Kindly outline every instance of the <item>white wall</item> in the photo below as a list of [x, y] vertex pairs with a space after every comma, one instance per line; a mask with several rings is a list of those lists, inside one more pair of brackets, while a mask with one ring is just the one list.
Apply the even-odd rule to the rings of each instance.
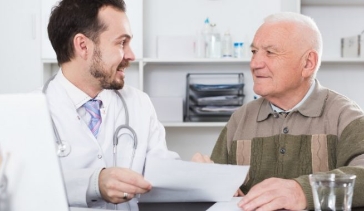
[[204, 127], [188, 128], [180, 127], [179, 128], [173, 127], [170, 128], [166, 128], [166, 133], [167, 145], [170, 150], [178, 152], [183, 160], [191, 160], [192, 156], [197, 152], [207, 155], [211, 155], [212, 150], [219, 135], [223, 127]]

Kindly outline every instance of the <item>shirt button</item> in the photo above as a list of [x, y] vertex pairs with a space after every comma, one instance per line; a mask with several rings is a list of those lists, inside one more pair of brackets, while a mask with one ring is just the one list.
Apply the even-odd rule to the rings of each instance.
[[278, 118], [279, 116], [279, 114], [275, 112], [274, 112], [273, 116], [275, 117], [273, 118]]
[[99, 158], [97, 159], [101, 159], [102, 157], [103, 156], [99, 154], [97, 157]]
[[285, 148], [281, 148], [280, 151], [281, 154], [285, 154], [286, 150]]
[[289, 131], [289, 130], [286, 126], [283, 130], [283, 133], [287, 134]]

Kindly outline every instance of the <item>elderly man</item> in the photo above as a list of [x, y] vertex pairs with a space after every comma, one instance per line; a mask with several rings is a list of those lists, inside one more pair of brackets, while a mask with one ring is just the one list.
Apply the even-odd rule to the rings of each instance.
[[[322, 86], [315, 77], [320, 65], [322, 52], [322, 37], [314, 21], [306, 16], [294, 13], [278, 13], [267, 17], [256, 33], [251, 48], [253, 54], [250, 65], [254, 83], [254, 91], [260, 98], [244, 105], [232, 115], [226, 126], [222, 131], [213, 150], [211, 158], [216, 163], [244, 165], [250, 165], [250, 171], [248, 176], [238, 192], [245, 195], [238, 205], [246, 211], [255, 210], [265, 210], [288, 209], [292, 210], [313, 209], [313, 198], [308, 175], [317, 172], [329, 172], [337, 174], [356, 174], [357, 178], [352, 206], [364, 206], [364, 114], [357, 104], [344, 96]], [[194, 160], [209, 160], [198, 153]]]

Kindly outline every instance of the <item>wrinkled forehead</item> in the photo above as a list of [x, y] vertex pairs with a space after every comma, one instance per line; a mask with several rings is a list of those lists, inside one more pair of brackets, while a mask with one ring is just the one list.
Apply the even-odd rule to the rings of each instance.
[[296, 46], [297, 42], [300, 42], [300, 37], [298, 32], [298, 28], [295, 24], [288, 22], [280, 22], [278, 23], [265, 23], [259, 27], [254, 37], [253, 41], [252, 46], [264, 45], [265, 46], [280, 46], [284, 47], [293, 46], [291, 47]]

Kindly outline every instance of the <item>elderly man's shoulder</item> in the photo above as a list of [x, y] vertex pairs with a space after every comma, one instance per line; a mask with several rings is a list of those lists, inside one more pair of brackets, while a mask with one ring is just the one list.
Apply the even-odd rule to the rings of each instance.
[[338, 106], [350, 106], [357, 107], [360, 109], [359, 105], [353, 100], [346, 96], [333, 90], [329, 89], [328, 90], [327, 104], [330, 105], [332, 104]]
[[327, 99], [325, 105], [326, 109], [325, 110], [329, 113], [333, 112], [336, 113], [351, 113], [351, 114], [355, 113], [360, 116], [364, 116], [364, 113], [361, 107], [353, 100], [348, 97], [333, 90], [329, 89]]

